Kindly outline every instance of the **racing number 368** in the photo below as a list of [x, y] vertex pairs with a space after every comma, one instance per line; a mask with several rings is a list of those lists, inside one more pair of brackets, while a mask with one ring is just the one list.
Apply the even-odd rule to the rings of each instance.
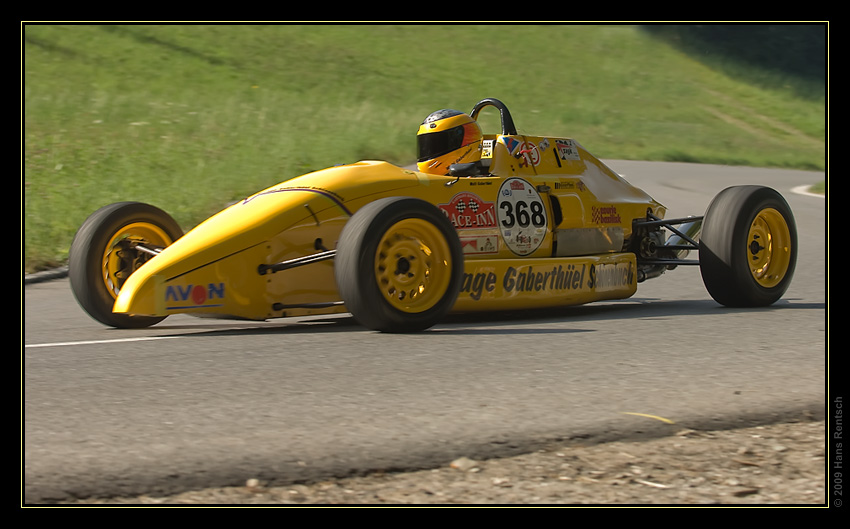
[[520, 178], [510, 178], [502, 183], [499, 190], [497, 215], [502, 237], [507, 246], [514, 253], [521, 256], [529, 255], [541, 245], [544, 238], [548, 220], [544, 204], [536, 188], [531, 184]]
[[511, 228], [518, 224], [520, 228], [525, 228], [529, 226], [542, 227], [546, 225], [546, 218], [542, 203], [538, 201], [533, 201], [529, 204], [521, 200], [514, 202], [504, 200], [498, 205], [503, 212], [501, 223], [504, 228]]

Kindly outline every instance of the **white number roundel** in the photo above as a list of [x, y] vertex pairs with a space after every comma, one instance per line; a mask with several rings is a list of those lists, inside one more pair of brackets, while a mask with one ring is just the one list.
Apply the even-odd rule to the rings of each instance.
[[499, 226], [504, 240], [508, 247], [516, 254], [522, 256], [532, 253], [539, 247], [544, 238], [547, 225], [547, 216], [543, 201], [533, 185], [519, 178], [509, 178], [500, 186], [497, 209]]

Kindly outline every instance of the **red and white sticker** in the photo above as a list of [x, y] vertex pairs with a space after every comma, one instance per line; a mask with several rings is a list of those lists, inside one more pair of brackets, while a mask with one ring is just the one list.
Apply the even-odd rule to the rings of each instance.
[[461, 236], [460, 240], [463, 253], [467, 255], [479, 255], [498, 254], [499, 242], [498, 235], [493, 234], [491, 235], [469, 236]]
[[454, 195], [448, 204], [439, 204], [438, 206], [446, 215], [458, 231], [459, 230], [471, 229], [494, 228], [497, 226], [496, 222], [495, 207], [494, 203], [482, 200], [479, 196], [473, 193], [465, 192]]
[[575, 141], [570, 139], [557, 139], [555, 142], [558, 155], [561, 160], [581, 160], [580, 155]]
[[521, 155], [523, 160], [526, 165], [537, 166], [540, 162], [540, 152], [537, 146], [530, 142], [523, 142], [520, 146], [518, 153]]

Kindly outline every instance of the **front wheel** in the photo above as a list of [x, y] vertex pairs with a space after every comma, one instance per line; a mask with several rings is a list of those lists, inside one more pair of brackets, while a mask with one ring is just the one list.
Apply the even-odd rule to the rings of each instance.
[[717, 302], [729, 307], [754, 307], [770, 305], [779, 299], [788, 288], [795, 268], [797, 253], [797, 237], [794, 217], [786, 201], [776, 190], [762, 186], [739, 186], [725, 189], [718, 194], [709, 206], [703, 221], [699, 252], [700, 269], [706, 289]]
[[459, 293], [463, 272], [463, 255], [455, 229], [445, 215], [432, 205], [419, 199], [404, 197], [393, 197], [372, 202], [357, 212], [346, 224], [340, 236], [334, 266], [338, 290], [346, 307], [360, 324], [372, 329], [387, 332], [414, 332], [429, 328], [442, 319], [453, 306]]
[[69, 254], [69, 278], [72, 291], [81, 307], [94, 319], [106, 325], [121, 328], [142, 328], [158, 323], [164, 317], [139, 316], [113, 313], [112, 308], [122, 285], [131, 274], [160, 251], [183, 235], [181, 228], [167, 213], [151, 205], [135, 202], [123, 202], [109, 205], [98, 210], [85, 221], [74, 237]]

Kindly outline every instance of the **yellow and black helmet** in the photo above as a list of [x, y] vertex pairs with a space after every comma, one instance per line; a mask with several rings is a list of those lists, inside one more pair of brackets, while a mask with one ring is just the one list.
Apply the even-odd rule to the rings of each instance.
[[421, 124], [417, 135], [418, 145], [418, 171], [432, 174], [445, 175], [449, 174], [449, 166], [456, 163], [466, 163], [479, 161], [481, 157], [481, 144], [483, 136], [481, 129], [475, 120], [468, 115], [457, 110], [443, 109], [432, 113]]

